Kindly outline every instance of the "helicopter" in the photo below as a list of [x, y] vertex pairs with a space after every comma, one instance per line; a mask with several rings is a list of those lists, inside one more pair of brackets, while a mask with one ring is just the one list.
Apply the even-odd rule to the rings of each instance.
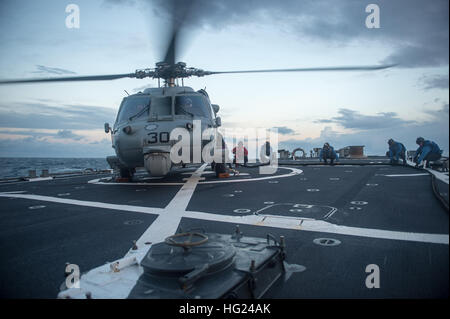
[[[105, 133], [111, 133], [112, 147], [117, 155], [106, 158], [111, 167], [120, 169], [120, 177], [131, 179], [138, 168], [144, 167], [151, 176], [164, 176], [170, 172], [172, 168], [178, 165], [185, 166], [185, 162], [173, 162], [170, 155], [172, 149], [176, 142], [171, 135], [174, 129], [186, 129], [192, 137], [189, 145], [191, 162], [194, 153], [201, 151], [211, 140], [201, 140], [201, 150], [194, 150], [193, 136], [196, 129], [200, 129], [201, 133], [209, 129], [217, 130], [223, 124], [218, 114], [220, 107], [216, 104], [212, 104], [209, 96], [205, 89], [196, 90], [184, 85], [184, 79], [195, 76], [200, 77], [222, 74], [236, 74], [290, 72], [347, 71], [372, 71], [390, 68], [395, 65], [348, 66], [253, 70], [211, 71], [190, 67], [185, 62], [176, 62], [176, 58], [179, 54], [179, 43], [183, 36], [182, 27], [185, 23], [188, 10], [184, 7], [178, 5], [177, 1], [172, 1], [173, 12], [169, 12], [171, 26], [164, 40], [166, 49], [163, 60], [155, 64], [154, 68], [139, 69], [132, 73], [120, 74], [78, 76], [45, 78], [0, 80], [0, 85], [11, 84], [56, 82], [87, 81], [103, 81], [130, 78], [142, 79], [149, 78], [158, 80], [158, 88], [148, 88], [141, 92], [124, 97], [120, 105], [115, 122], [111, 128], [109, 122], [104, 125]], [[197, 128], [195, 123], [202, 123]], [[221, 138], [220, 134], [213, 134]]]

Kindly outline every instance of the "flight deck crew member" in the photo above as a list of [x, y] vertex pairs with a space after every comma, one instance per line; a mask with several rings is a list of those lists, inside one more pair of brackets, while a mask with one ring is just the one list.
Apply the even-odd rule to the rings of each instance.
[[242, 141], [241, 140], [238, 144], [238, 146], [233, 148], [232, 153], [234, 154], [234, 158], [233, 162], [236, 166], [236, 168], [239, 164], [240, 163], [244, 163], [244, 165], [246, 165], [248, 161], [248, 151], [244, 146]]
[[432, 141], [426, 140], [422, 137], [418, 137], [416, 140], [416, 145], [417, 143], [420, 147], [416, 150], [416, 154], [414, 158], [414, 162], [416, 163], [416, 168], [420, 165], [422, 161], [427, 161], [427, 167], [429, 167], [429, 161], [436, 161], [440, 159], [442, 154], [442, 151], [436, 143]]
[[390, 164], [398, 164], [400, 157], [403, 161], [403, 165], [406, 165], [406, 149], [404, 145], [402, 143], [394, 141], [393, 139], [389, 139], [388, 143], [389, 147], [388, 155], [390, 159]]
[[332, 165], [334, 164], [334, 160], [337, 160], [338, 157], [336, 152], [335, 152], [333, 147], [331, 147], [329, 143], [325, 143], [321, 151], [320, 152], [319, 158], [320, 162], [323, 158], [325, 164], [328, 164], [327, 160], [330, 159], [330, 164]]
[[276, 159], [276, 154], [274, 153], [269, 141], [267, 141], [261, 146], [260, 153], [260, 159], [262, 163], [269, 163], [269, 164], [275, 161]]

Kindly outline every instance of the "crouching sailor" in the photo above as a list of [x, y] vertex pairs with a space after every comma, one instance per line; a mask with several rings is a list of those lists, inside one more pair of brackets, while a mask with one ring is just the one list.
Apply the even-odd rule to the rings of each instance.
[[394, 164], [395, 165], [399, 163], [399, 162], [400, 157], [403, 161], [403, 165], [406, 165], [406, 149], [404, 145], [402, 143], [394, 141], [393, 139], [389, 139], [388, 143], [389, 147], [388, 155], [389, 155], [390, 160], [390, 164]]
[[338, 161], [338, 156], [333, 147], [328, 144], [330, 143], [325, 143], [321, 151], [320, 152], [319, 159], [320, 161], [323, 159], [326, 165], [329, 162], [326, 160], [330, 159], [330, 164], [332, 165], [334, 164], [334, 160]]
[[442, 151], [436, 143], [432, 141], [426, 140], [422, 137], [418, 137], [416, 140], [416, 144], [418, 144], [419, 148], [417, 149], [416, 154], [414, 158], [414, 162], [416, 163], [416, 167], [417, 167], [423, 162], [421, 161], [426, 161], [426, 167], [429, 167], [429, 162], [432, 161], [436, 161], [440, 159], [442, 154]]

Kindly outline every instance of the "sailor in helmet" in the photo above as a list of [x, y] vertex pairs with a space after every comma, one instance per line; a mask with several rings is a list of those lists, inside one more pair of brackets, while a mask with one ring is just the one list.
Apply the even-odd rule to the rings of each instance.
[[392, 164], [397, 165], [399, 161], [400, 157], [403, 161], [403, 165], [406, 165], [406, 149], [404, 145], [402, 143], [395, 141], [392, 138], [388, 140], [389, 149], [388, 153], [390, 160], [390, 164]]
[[329, 143], [325, 143], [321, 151], [320, 152], [319, 158], [320, 162], [323, 158], [325, 164], [328, 164], [327, 160], [330, 159], [330, 164], [332, 165], [334, 164], [334, 160], [338, 160], [338, 156], [334, 149]]
[[416, 145], [417, 143], [420, 147], [416, 150], [416, 154], [414, 158], [414, 162], [416, 163], [416, 167], [417, 167], [423, 162], [421, 161], [426, 161], [427, 163], [427, 167], [429, 167], [429, 162], [432, 161], [436, 161], [440, 159], [442, 155], [442, 151], [436, 143], [432, 141], [426, 140], [422, 137], [418, 137], [416, 140]]

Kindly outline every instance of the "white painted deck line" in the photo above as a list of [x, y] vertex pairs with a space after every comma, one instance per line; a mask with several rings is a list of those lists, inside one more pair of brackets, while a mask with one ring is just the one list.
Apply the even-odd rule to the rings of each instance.
[[0, 197], [21, 198], [25, 199], [34, 200], [64, 204], [75, 205], [79, 206], [100, 208], [125, 211], [142, 213], [159, 215], [163, 208], [156, 208], [139, 206], [123, 205], [114, 204], [99, 202], [86, 201], [70, 199], [58, 197], [54, 197], [38, 195], [23, 194], [13, 193], [0, 193]]
[[430, 174], [426, 173], [418, 173], [414, 174], [395, 174], [385, 175], [383, 176], [390, 177], [410, 177], [423, 176], [427, 176]]
[[289, 216], [259, 215], [234, 216], [190, 211], [185, 211], [186, 208], [198, 182], [201, 173], [199, 170], [198, 175], [192, 176], [192, 180], [187, 182], [185, 188], [180, 190], [175, 197], [177, 197], [177, 201], [172, 200], [165, 209], [136, 206], [110, 204], [106, 203], [75, 200], [57, 197], [11, 193], [0, 193], [0, 197], [19, 198], [91, 207], [160, 215], [140, 238], [137, 242], [138, 247], [145, 247], [145, 242], [156, 242], [164, 240], [168, 236], [174, 234], [182, 217], [213, 221], [288, 229], [329, 233], [374, 238], [422, 242], [441, 244], [449, 244], [449, 234], [435, 234], [392, 231], [376, 229], [341, 226], [318, 220], [312, 220]]
[[[300, 169], [288, 167], [278, 167], [281, 169], [286, 169], [291, 171], [290, 173], [279, 175], [274, 175], [261, 177], [240, 179], [232, 178], [240, 175], [233, 176], [228, 179], [199, 182], [198, 184], [207, 184], [230, 183], [249, 182], [256, 181], [276, 179], [289, 177], [301, 174], [303, 171]], [[170, 182], [150, 183], [140, 182], [132, 183], [127, 183], [101, 182], [100, 179], [95, 179], [87, 182], [91, 184], [106, 185], [112, 185], [135, 186], [175, 186], [186, 185], [182, 182]], [[244, 173], [240, 176], [248, 176]]]
[[[445, 173], [440, 172], [433, 170], [429, 168], [425, 168], [425, 170], [432, 174], [438, 179], [447, 184], [449, 184], [449, 176]], [[415, 163], [411, 161], [407, 160], [407, 164], [410, 166], [415, 167]]]
[[183, 217], [205, 220], [224, 222], [236, 224], [241, 224], [298, 230], [320, 232], [345, 235], [383, 239], [409, 241], [449, 245], [449, 234], [435, 234], [392, 231], [376, 229], [363, 228], [343, 226], [332, 224], [324, 221], [318, 220], [305, 219], [287, 216], [263, 215], [232, 216], [228, 215], [221, 215], [199, 212], [187, 211]]
[[35, 178], [32, 178], [27, 181], [29, 182], [36, 182], [40, 181], [53, 180], [53, 177], [39, 177]]
[[208, 164], [204, 164], [193, 173], [191, 177], [189, 177], [182, 187], [166, 207], [161, 211], [159, 216], [136, 242], [137, 247], [145, 247], [145, 243], [148, 242], [155, 243], [164, 241], [166, 237], [175, 234], [179, 224], [199, 182], [202, 173]]

